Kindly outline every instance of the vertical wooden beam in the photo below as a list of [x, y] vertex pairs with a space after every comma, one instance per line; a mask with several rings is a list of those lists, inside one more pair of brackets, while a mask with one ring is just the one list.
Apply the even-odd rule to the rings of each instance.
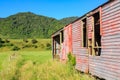
[[81, 26], [80, 24], [81, 30], [81, 35], [82, 47], [84, 46], [83, 40], [84, 42], [83, 37], [84, 39], [83, 32], [83, 21], [80, 21]]
[[52, 36], [52, 54], [54, 60], [54, 38]]
[[60, 32], [60, 47], [62, 43], [62, 32]]
[[62, 43], [62, 32], [60, 32], [60, 54], [62, 50], [61, 51]]
[[86, 26], [87, 32], [87, 42], [88, 44], [87, 49], [88, 47], [87, 52], [89, 56], [90, 54], [90, 42], [88, 37], [89, 33], [89, 27], [88, 22], [89, 24], [89, 18], [87, 13], [86, 25], [87, 27]]
[[[62, 32], [60, 32], [59, 36], [60, 34], [60, 46], [59, 51], [60, 55], [61, 55], [62, 49]], [[61, 58], [60, 56], [60, 61], [61, 59]]]
[[100, 12], [100, 35], [102, 36], [103, 35], [102, 32], [102, 8], [101, 7], [99, 8]]
[[87, 23], [87, 16], [86, 18], [86, 48], [88, 48], [88, 34]]
[[95, 30], [94, 21], [94, 17], [92, 15], [92, 24], [91, 22], [92, 26], [92, 55], [95, 56], [95, 49], [94, 51], [95, 43]]
[[56, 43], [54, 39], [54, 59], [56, 55]]

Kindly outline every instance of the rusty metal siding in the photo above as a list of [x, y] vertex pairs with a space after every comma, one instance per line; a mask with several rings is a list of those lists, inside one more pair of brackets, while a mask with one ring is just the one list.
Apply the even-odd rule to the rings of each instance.
[[81, 37], [82, 39], [81, 28], [82, 28], [81, 25], [82, 25], [81, 20], [79, 20], [75, 22], [72, 24], [72, 38], [73, 50], [73, 54], [75, 54], [76, 58], [76, 66], [75, 66], [77, 70], [79, 70], [87, 73], [88, 71], [88, 58], [87, 49], [82, 47], [82, 41]]
[[102, 12], [101, 16], [102, 24], [101, 22], [102, 27], [101, 25], [102, 32], [102, 36], [101, 40], [102, 44], [101, 48], [102, 46], [101, 55], [99, 56], [89, 56], [89, 72], [94, 75], [98, 76], [102, 78], [105, 78], [107, 80], [120, 80], [120, 0], [116, 0], [102, 7]]
[[[68, 52], [72, 52], [76, 57], [76, 69], [77, 69], [84, 72], [88, 72], [88, 67], [89, 69], [89, 73], [92, 73], [90, 74], [95, 75], [101, 78], [105, 78], [107, 80], [120, 80], [120, 0], [115, 0], [105, 5], [100, 8], [101, 11], [100, 12], [101, 19], [100, 20], [100, 25], [101, 43], [101, 54], [100, 56], [96, 56], [90, 55], [88, 56], [87, 48], [82, 47], [82, 36], [81, 21], [80, 19], [65, 27], [64, 26], [63, 32], [64, 30], [64, 40], [61, 46], [62, 48], [61, 55], [64, 60], [67, 58], [67, 54]], [[88, 17], [87, 15], [87, 27], [88, 39], [92, 39], [92, 37], [93, 17], [89, 15]], [[53, 53], [54, 51], [55, 53], [59, 51], [56, 51], [57, 45], [55, 44], [57, 44], [53, 39]]]
[[87, 20], [87, 25], [88, 35], [88, 39], [91, 39], [92, 37], [92, 24], [90, 23], [94, 23], [92, 21], [92, 17], [88, 17]]
[[70, 23], [68, 26], [64, 27], [64, 41], [61, 47], [62, 47], [62, 52], [61, 50], [62, 54], [62, 60], [66, 60], [67, 58], [67, 54], [70, 52], [72, 52], [72, 25]]
[[81, 41], [81, 35], [80, 37], [81, 33], [80, 24], [80, 20], [72, 24], [72, 36], [73, 50], [73, 54], [79, 54], [80, 53]]

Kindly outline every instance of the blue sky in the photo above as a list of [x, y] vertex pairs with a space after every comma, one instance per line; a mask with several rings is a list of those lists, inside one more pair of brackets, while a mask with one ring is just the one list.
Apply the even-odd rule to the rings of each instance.
[[0, 17], [4, 18], [17, 13], [20, 12], [32, 12], [39, 15], [42, 15], [55, 18], [57, 19], [61, 19], [66, 17], [75, 16], [79, 16], [79, 17], [83, 15], [89, 11], [104, 3], [108, 1], [109, 0], [0, 0]]

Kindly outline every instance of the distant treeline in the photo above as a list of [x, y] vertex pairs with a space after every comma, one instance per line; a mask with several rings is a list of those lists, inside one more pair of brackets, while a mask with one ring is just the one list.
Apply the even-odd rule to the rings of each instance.
[[59, 20], [57, 20], [57, 19], [44, 16], [40, 15], [37, 15], [30, 12], [25, 12], [27, 13], [20, 13], [13, 15], [10, 16], [6, 18], [0, 18], [0, 37], [3, 38], [8, 38], [19, 39], [24, 38], [22, 39], [27, 38], [50, 38], [51, 34], [62, 27], [74, 20], [78, 18], [79, 17], [70, 17]]

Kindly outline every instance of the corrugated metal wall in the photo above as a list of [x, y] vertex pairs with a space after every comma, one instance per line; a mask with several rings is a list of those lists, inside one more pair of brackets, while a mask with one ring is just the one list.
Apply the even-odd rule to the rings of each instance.
[[67, 54], [70, 52], [72, 52], [72, 25], [70, 23], [68, 26], [64, 27], [64, 39], [63, 43], [61, 47], [62, 47], [62, 52], [61, 50], [62, 54], [62, 60], [66, 60], [67, 58]]
[[76, 69], [78, 69], [79, 70], [87, 73], [88, 71], [88, 58], [87, 49], [86, 48], [82, 48], [82, 43], [81, 36], [82, 38], [81, 30], [81, 26], [82, 24], [80, 20], [77, 21], [72, 24], [72, 38], [73, 50], [73, 54], [75, 54], [76, 58]]
[[91, 25], [93, 18], [91, 17], [87, 17], [87, 27], [88, 35], [88, 39], [91, 39], [92, 37], [92, 23]]
[[[80, 19], [65, 27], [64, 28], [64, 40], [62, 44], [61, 55], [63, 60], [66, 60], [67, 58], [67, 53], [72, 52], [76, 57], [76, 69], [84, 72], [88, 72], [88, 67], [89, 69], [89, 73], [90, 73], [99, 77], [104, 78], [108, 80], [120, 80], [120, 0], [113, 0], [113, 1], [107, 4], [106, 4], [100, 8], [100, 18], [101, 16], [100, 22], [101, 28], [100, 26], [101, 42], [101, 55], [99, 56], [88, 55], [89, 47], [88, 45], [88, 48], [82, 47], [82, 32], [81, 30], [82, 24]], [[91, 16], [87, 16], [87, 29], [88, 39], [92, 39], [93, 35], [93, 21], [93, 17]], [[55, 45], [53, 48], [56, 47]]]
[[96, 75], [100, 77], [104, 78], [108, 80], [120, 80], [120, 0], [114, 0], [114, 1], [110, 3], [103, 6], [102, 9], [101, 17], [102, 23], [101, 21], [102, 27], [101, 25], [102, 36], [101, 40], [102, 42], [102, 46], [101, 55], [99, 56], [90, 56], [89, 59], [90, 59], [89, 61], [89, 65], [90, 73], [93, 73], [91, 74]]

